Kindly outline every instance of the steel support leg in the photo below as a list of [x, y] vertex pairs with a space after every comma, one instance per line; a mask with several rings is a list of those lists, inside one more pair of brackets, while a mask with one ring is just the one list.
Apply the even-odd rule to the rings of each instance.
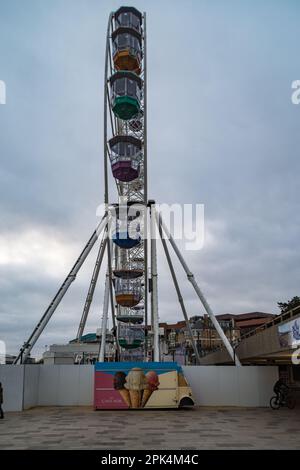
[[43, 315], [30, 336], [21, 349], [19, 354], [13, 364], [17, 364], [22, 357], [22, 362], [25, 362], [36, 342], [51, 318], [56, 309], [72, 283], [75, 279], [80, 269], [107, 223], [108, 216], [105, 215], [86, 245], [73, 267], [58, 291], [47, 309]]
[[176, 276], [172, 261], [169, 252], [166, 241], [163, 236], [162, 229], [161, 225], [158, 224], [159, 231], [162, 243], [164, 249], [168, 264], [170, 270], [174, 285], [177, 295], [187, 327], [197, 363], [200, 364], [200, 358], [198, 350], [193, 335], [190, 323], [188, 317], [183, 299], [179, 285]]
[[84, 307], [76, 338], [79, 343], [82, 337], [88, 316], [93, 298], [95, 289], [97, 282], [100, 270], [104, 255], [107, 242], [107, 237], [108, 233], [106, 228], [104, 232], [103, 238], [100, 245], [97, 257], [92, 276], [89, 288]]
[[196, 293], [203, 305], [213, 324], [224, 344], [230, 356], [237, 366], [241, 366], [239, 359], [234, 353], [234, 351], [229, 341], [220, 325], [217, 320], [211, 308], [206, 300], [204, 295], [198, 285], [195, 279], [193, 273], [189, 269], [176, 244], [173, 238], [168, 229], [164, 223], [162, 219], [161, 214], [156, 214], [156, 217], [158, 225], [161, 226], [166, 235], [169, 240], [171, 245], [175, 252], [182, 266], [186, 273], [188, 279], [191, 283]]
[[101, 334], [101, 339], [99, 357], [99, 362], [104, 362], [105, 360], [105, 353], [106, 339], [107, 323], [108, 317], [109, 295], [109, 287], [110, 283], [109, 274], [109, 270], [107, 269], [105, 284], [104, 296], [103, 313], [102, 321]]
[[152, 284], [151, 303], [153, 323], [152, 325], [153, 337], [153, 342], [154, 362], [160, 362], [160, 353], [159, 330], [158, 305], [157, 271], [157, 264], [156, 241], [156, 216], [155, 203], [151, 201], [150, 208], [150, 216], [151, 214], [150, 222], [151, 244], [151, 274]]
[[144, 214], [144, 277], [145, 288], [144, 290], [145, 322], [145, 346], [144, 350], [145, 354], [145, 358], [148, 358], [148, 324], [149, 320], [148, 315], [148, 250], [148, 213], [147, 209], [148, 197], [148, 166], [147, 123], [148, 116], [147, 115], [147, 19], [145, 11], [143, 14], [144, 19], [143, 24], [144, 22], [144, 205], [145, 209]]
[[117, 332], [116, 318], [115, 311], [115, 306], [113, 290], [112, 277], [112, 260], [113, 244], [112, 240], [108, 240], [108, 265], [110, 282], [109, 283], [110, 295], [111, 311], [113, 328], [116, 335], [115, 337], [116, 343], [116, 347], [118, 358], [120, 354], [120, 349], [118, 341]]

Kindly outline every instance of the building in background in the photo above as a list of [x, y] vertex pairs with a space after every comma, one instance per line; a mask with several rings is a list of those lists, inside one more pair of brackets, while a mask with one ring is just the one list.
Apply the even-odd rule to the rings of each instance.
[[[44, 364], [93, 364], [98, 360], [101, 337], [101, 331], [99, 328], [96, 333], [90, 333], [83, 336], [82, 341], [78, 343], [75, 339], [66, 344], [61, 345], [57, 344], [51, 345], [47, 351], [43, 354], [43, 360]], [[180, 321], [171, 324], [164, 322], [159, 324], [160, 349], [163, 362], [172, 361], [177, 362], [182, 365], [187, 364], [195, 364], [195, 356], [187, 326], [185, 321]], [[225, 334], [231, 344], [236, 344], [242, 337], [242, 336], [272, 320], [276, 315], [260, 312], [252, 312], [241, 314], [229, 314], [217, 315], [217, 318]], [[202, 357], [217, 349], [222, 345], [222, 341], [219, 336], [210, 319], [207, 315], [190, 317], [190, 321], [193, 337], [200, 355]], [[106, 337], [105, 361], [113, 361], [115, 357], [114, 340], [113, 331], [108, 331]], [[126, 361], [139, 361], [144, 359], [140, 355], [140, 350], [135, 351], [129, 351], [126, 357]], [[151, 329], [149, 328], [147, 337], [151, 338]], [[153, 360], [149, 355], [148, 360]]]
[[[43, 364], [93, 364], [98, 360], [101, 341], [101, 329], [97, 329], [96, 333], [90, 333], [83, 336], [80, 342], [75, 339], [70, 341], [68, 344], [61, 344], [63, 345], [55, 344], [51, 345], [47, 351], [43, 355]], [[112, 331], [107, 331], [106, 336], [105, 359], [107, 361], [114, 361], [115, 357], [114, 342], [114, 337]]]
[[[233, 345], [234, 351], [238, 356], [243, 365], [278, 365], [280, 377], [286, 381], [292, 388], [300, 390], [300, 367], [299, 363], [300, 339], [300, 305], [295, 306], [286, 310], [277, 315], [273, 315], [259, 312], [253, 312], [248, 314], [232, 316], [236, 325], [240, 330], [240, 340]], [[222, 346], [215, 350], [209, 351], [201, 358], [202, 365], [226, 365], [234, 363], [231, 357], [225, 348]], [[227, 314], [224, 319], [229, 319]]]
[[[15, 364], [14, 363], [14, 362], [17, 356], [9, 354], [6, 354], [5, 356], [5, 360], [4, 364], [9, 365]], [[35, 358], [30, 356], [29, 356], [26, 361], [26, 364], [35, 364], [37, 363]]]
[[[173, 360], [183, 364], [195, 364], [195, 357], [189, 332], [185, 321], [181, 321], [174, 324], [160, 323], [160, 327], [164, 329], [164, 334], [161, 340], [163, 344], [162, 351], [163, 351], [165, 360]], [[217, 315], [216, 317], [226, 336], [231, 344], [235, 344], [240, 340], [243, 335], [273, 319], [276, 315], [260, 312], [252, 312], [241, 314], [229, 314]], [[207, 314], [202, 316], [195, 316], [190, 318], [190, 323], [194, 340], [197, 346], [200, 356], [204, 356], [210, 352], [219, 348], [223, 343]]]

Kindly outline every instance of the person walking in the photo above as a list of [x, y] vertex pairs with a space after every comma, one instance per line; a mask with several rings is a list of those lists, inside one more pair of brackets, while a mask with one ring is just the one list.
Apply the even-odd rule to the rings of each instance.
[[3, 400], [3, 389], [1, 381], [0, 384], [0, 419], [3, 419], [4, 417], [4, 413], [2, 408]]

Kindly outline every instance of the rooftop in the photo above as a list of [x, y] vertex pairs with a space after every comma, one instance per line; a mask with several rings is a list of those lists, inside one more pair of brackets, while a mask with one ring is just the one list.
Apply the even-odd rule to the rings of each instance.
[[[97, 337], [96, 333], [90, 333], [83, 335], [81, 338], [81, 342], [86, 343], [90, 343], [99, 342], [99, 337]], [[78, 341], [75, 339], [74, 339], [70, 341], [70, 343], [74, 343]]]
[[[273, 319], [276, 315], [270, 313], [260, 312], [247, 312], [249, 313], [236, 314], [232, 314], [228, 313], [224, 314], [216, 315], [217, 321], [227, 321], [234, 320], [236, 328], [252, 327], [250, 326], [256, 327], [261, 325]], [[163, 322], [158, 325], [166, 330], [180, 330], [186, 328], [186, 321], [179, 321], [176, 323], [170, 323]], [[208, 315], [204, 316], [195, 316], [190, 318], [190, 322], [192, 320], [194, 328], [199, 329], [203, 327], [202, 321]]]

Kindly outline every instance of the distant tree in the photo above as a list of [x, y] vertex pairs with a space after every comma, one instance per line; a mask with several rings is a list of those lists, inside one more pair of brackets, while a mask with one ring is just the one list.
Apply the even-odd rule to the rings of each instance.
[[277, 304], [281, 311], [281, 313], [285, 313], [294, 308], [298, 306], [300, 306], [300, 297], [296, 296], [287, 302], [278, 302]]

